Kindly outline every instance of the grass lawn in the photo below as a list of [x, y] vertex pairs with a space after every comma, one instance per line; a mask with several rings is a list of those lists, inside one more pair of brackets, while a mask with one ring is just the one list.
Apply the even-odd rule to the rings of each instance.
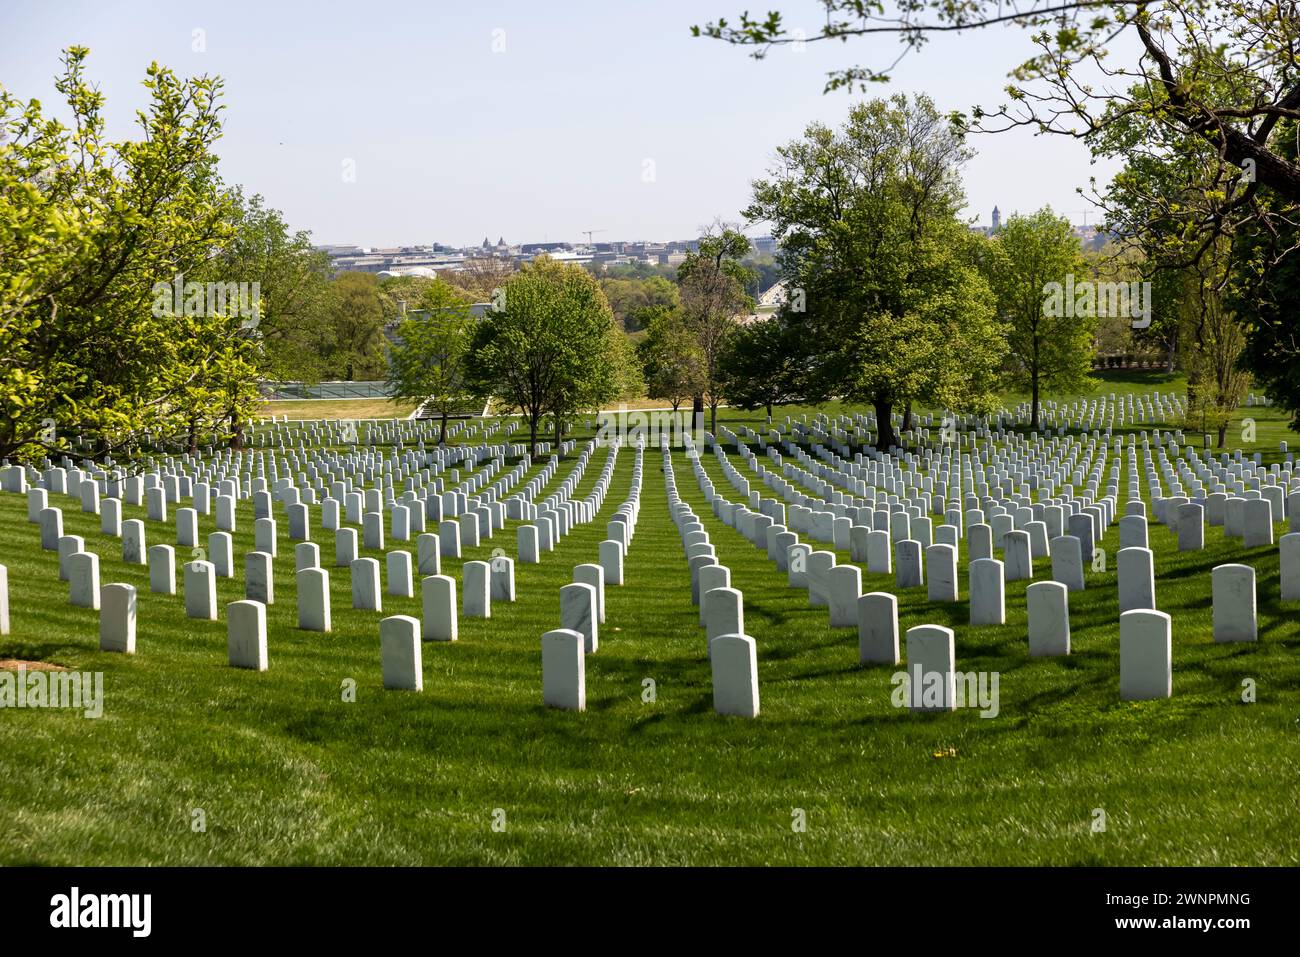
[[362, 399], [278, 400], [264, 402], [260, 415], [279, 417], [287, 415], [290, 420], [325, 419], [407, 418], [415, 409], [416, 403], [398, 402], [382, 398]]
[[[220, 622], [186, 620], [181, 597], [149, 594], [146, 568], [121, 564], [120, 544], [63, 496], [64, 527], [100, 555], [102, 582], [131, 581], [140, 595], [137, 655], [99, 653], [96, 612], [69, 607], [54, 553], [41, 551], [22, 496], [0, 493], [0, 560], [9, 567], [12, 633], [0, 639], [0, 657], [46, 661], [105, 674], [105, 714], [96, 721], [58, 710], [0, 710], [0, 864], [903, 864], [1295, 865], [1300, 862], [1300, 605], [1279, 603], [1277, 547], [1246, 550], [1207, 526], [1205, 551], [1180, 554], [1168, 529], [1151, 522], [1158, 607], [1173, 616], [1174, 697], [1146, 703], [1120, 702], [1114, 524], [1104, 536], [1110, 571], [1088, 573], [1086, 592], [1070, 594], [1072, 655], [1031, 661], [1025, 645], [1024, 582], [1008, 583], [1006, 626], [969, 627], [965, 543], [959, 560], [961, 602], [932, 605], [923, 588], [896, 590], [891, 577], [863, 573], [863, 588], [899, 594], [901, 629], [934, 622], [956, 629], [958, 670], [1000, 673], [1000, 714], [983, 720], [975, 709], [921, 716], [891, 705], [893, 666], [859, 667], [855, 630], [838, 628], [738, 533], [711, 516], [682, 451], [673, 454], [679, 492], [694, 506], [745, 599], [746, 631], [757, 640], [762, 716], [750, 722], [712, 712], [710, 672], [685, 558], [668, 510], [660, 453], [646, 450], [640, 521], [626, 560], [627, 585], [609, 587], [599, 653], [587, 657], [587, 713], [556, 712], [541, 707], [540, 634], [559, 625], [559, 590], [578, 563], [595, 561], [607, 519], [628, 495], [634, 452], [624, 448], [598, 520], [573, 532], [539, 565], [516, 565], [518, 602], [494, 605], [491, 620], [461, 618], [457, 644], [424, 643], [424, 692], [386, 692], [381, 688], [377, 612], [351, 610], [348, 570], [332, 568], [333, 536], [316, 534], [331, 578], [334, 631], [326, 636], [296, 630], [293, 553], [280, 505], [275, 604], [268, 611], [270, 670], [262, 674], [227, 668], [225, 603], [242, 597], [243, 554], [253, 548], [251, 504], [240, 502], [234, 579], [219, 579]], [[1252, 645], [1216, 645], [1211, 639], [1210, 569], [1228, 561], [1256, 568], [1261, 641]], [[1258, 451], [1293, 435], [1277, 410], [1250, 409], [1259, 422]], [[514, 522], [461, 560], [516, 554]], [[420, 615], [419, 600], [384, 596], [384, 614]], [[608, 452], [597, 448], [574, 498], [589, 492]], [[739, 499], [710, 454], [704, 463], [720, 493]], [[147, 522], [148, 543], [175, 542], [171, 524]], [[723, 422], [762, 425], [764, 414], [727, 413]], [[542, 496], [558, 487], [577, 457], [569, 456]], [[1258, 703], [1242, 703], [1242, 682], [1256, 682]], [[206, 815], [206, 832], [191, 830], [194, 809]], [[807, 832], [791, 829], [798, 808], [806, 814]], [[1106, 831], [1092, 831], [1097, 808], [1105, 810]], [[444, 559], [443, 572], [460, 579], [459, 562]], [[356, 701], [342, 701], [347, 680], [356, 681]], [[144, 518], [144, 509], [125, 506], [123, 518]]]

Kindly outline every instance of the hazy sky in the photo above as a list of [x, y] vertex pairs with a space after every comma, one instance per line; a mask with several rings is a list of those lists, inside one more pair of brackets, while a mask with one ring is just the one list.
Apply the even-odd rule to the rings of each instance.
[[[715, 218], [737, 219], [754, 178], [763, 174], [777, 145], [796, 137], [810, 120], [840, 123], [852, 99], [846, 93], [821, 94], [827, 69], [859, 62], [883, 64], [898, 54], [894, 40], [879, 38], [775, 50], [762, 62], [718, 41], [691, 38], [691, 24], [780, 5], [791, 25], [814, 31], [820, 6], [803, 0], [754, 4], [752, 0], [557, 0], [548, 4], [507, 0], [357, 2], [0, 0], [0, 83], [24, 99], [35, 96], [52, 107], [59, 51], [74, 42], [91, 48], [88, 72], [107, 95], [111, 135], [131, 136], [134, 113], [147, 99], [139, 81], [154, 58], [183, 75], [213, 73], [225, 78], [226, 128], [218, 147], [224, 179], [263, 194], [296, 227], [310, 229], [316, 242], [385, 245], [442, 242], [581, 240], [587, 228], [599, 239], [684, 239]], [[978, 155], [965, 170], [970, 216], [987, 226], [991, 209], [1028, 212], [1048, 203], [1077, 223], [1089, 205], [1074, 189], [1114, 170], [1091, 165], [1087, 149], [1074, 141], [1019, 132], [974, 138]], [[943, 110], [1002, 103], [1007, 70], [1030, 50], [1020, 31], [999, 30], [939, 39], [907, 58], [881, 93], [928, 91]], [[344, 182], [345, 161], [354, 163], [355, 182]]]

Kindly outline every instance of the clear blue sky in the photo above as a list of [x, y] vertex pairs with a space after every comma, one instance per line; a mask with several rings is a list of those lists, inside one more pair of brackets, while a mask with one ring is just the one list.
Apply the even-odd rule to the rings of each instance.
[[[431, 242], [581, 240], [581, 229], [603, 229], [595, 239], [685, 239], [716, 217], [735, 219], [778, 144], [796, 137], [809, 120], [839, 123], [851, 101], [846, 93], [821, 94], [826, 70], [856, 62], [892, 62], [897, 44], [883, 38], [778, 50], [756, 63], [745, 51], [688, 34], [693, 23], [779, 5], [793, 27], [804, 17], [813, 33], [819, 6], [806, 0], [654, 0], [561, 0], [548, 4], [510, 0], [357, 2], [32, 0], [0, 0], [0, 83], [24, 99], [35, 96], [52, 107], [59, 51], [74, 42], [91, 48], [89, 71], [107, 95], [111, 135], [131, 136], [134, 111], [145, 102], [144, 69], [155, 59], [182, 74], [218, 74], [226, 80], [227, 126], [218, 147], [224, 179], [263, 194], [295, 227], [311, 229], [316, 242], [385, 245]], [[1111, 170], [1091, 166], [1086, 148], [1070, 140], [1019, 133], [975, 138], [978, 156], [965, 170], [970, 215], [986, 226], [995, 202], [1005, 214], [1050, 205], [1079, 223], [1088, 204], [1073, 190]], [[881, 92], [929, 92], [943, 110], [1002, 103], [1007, 70], [1030, 50], [1022, 33], [999, 30], [940, 39], [908, 58]], [[343, 182], [344, 160], [355, 161], [356, 182]], [[203, 31], [204, 51], [194, 51], [196, 29]], [[653, 161], [654, 182], [645, 181], [646, 160]]]

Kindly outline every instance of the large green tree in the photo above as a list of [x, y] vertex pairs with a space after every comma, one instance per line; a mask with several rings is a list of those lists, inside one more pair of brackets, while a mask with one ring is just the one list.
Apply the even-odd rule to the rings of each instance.
[[617, 397], [628, 386], [629, 364], [628, 347], [596, 279], [584, 268], [540, 257], [506, 279], [499, 301], [501, 308], [489, 311], [476, 327], [466, 366], [466, 380], [476, 394], [495, 397], [505, 407], [518, 410], [529, 423], [529, 453], [535, 456], [540, 423], [546, 415], [554, 416], [556, 446], [562, 441], [565, 418], [580, 410], [592, 410]]
[[693, 417], [699, 417], [706, 402], [710, 411], [710, 432], [716, 435], [717, 409], [723, 398], [723, 385], [727, 379], [724, 358], [728, 340], [739, 326], [738, 317], [753, 308], [753, 299], [745, 292], [754, 276], [741, 262], [751, 250], [750, 241], [735, 228], [720, 226], [700, 238], [697, 249], [690, 251], [678, 269], [678, 281], [681, 289], [682, 317], [695, 339], [701, 369], [700, 392], [693, 397]]
[[445, 444], [449, 415], [472, 397], [465, 383], [464, 364], [472, 339], [475, 322], [470, 297], [440, 278], [424, 285], [415, 309], [398, 327], [398, 338], [390, 350], [389, 389], [392, 397], [423, 404], [437, 412], [440, 418], [439, 445]]
[[806, 397], [813, 358], [811, 350], [812, 341], [807, 329], [794, 314], [783, 312], [764, 317], [741, 327], [730, 339], [725, 347], [722, 365], [727, 374], [721, 390], [729, 405], [748, 410], [764, 408], [770, 419], [775, 405], [790, 403]]
[[992, 294], [977, 268], [975, 239], [956, 217], [964, 202], [958, 170], [969, 156], [959, 133], [951, 128], [928, 98], [899, 96], [856, 104], [839, 131], [815, 122], [801, 138], [778, 149], [778, 161], [769, 178], [757, 180], [747, 218], [770, 223], [778, 241], [791, 301], [802, 305], [817, 357], [808, 392], [869, 402], [876, 412], [879, 448], [897, 445], [891, 414], [919, 399], [983, 410], [992, 404], [995, 369], [1003, 348], [993, 321]]
[[338, 275], [330, 284], [330, 345], [327, 352], [327, 371], [347, 381], [364, 380], [383, 376], [386, 372], [385, 335], [386, 314], [378, 277], [370, 273], [346, 272]]
[[1052, 285], [1064, 295], [1068, 276], [1089, 283], [1079, 243], [1068, 221], [1046, 208], [1028, 216], [1011, 216], [990, 242], [986, 274], [996, 297], [1000, 330], [1007, 344], [1006, 367], [1008, 382], [1015, 388], [1029, 391], [1031, 404], [1031, 430], [1040, 427], [1040, 399], [1044, 391], [1084, 391], [1094, 352], [1095, 315], [1074, 308], [1075, 303], [1047, 295]]
[[63, 72], [55, 84], [72, 119], [70, 126], [45, 116], [38, 101], [22, 102], [0, 89], [0, 413], [0, 455], [28, 457], [74, 451], [70, 440], [78, 433], [92, 442], [96, 454], [113, 453], [139, 442], [146, 433], [159, 441], [181, 440], [197, 431], [227, 428], [230, 411], [245, 412], [256, 399], [255, 366], [239, 329], [244, 319], [227, 311], [160, 302], [154, 285], [171, 286], [178, 276], [198, 272], [231, 241], [236, 218], [234, 201], [221, 185], [212, 148], [221, 133], [220, 79], [205, 77], [182, 79], [155, 63], [146, 72], [149, 102], [138, 114], [138, 139], [109, 141], [103, 118], [104, 94], [85, 77], [86, 49], [74, 46], [65, 52]]
[[676, 414], [682, 402], [704, 390], [703, 363], [695, 337], [678, 310], [662, 310], [655, 314], [646, 327], [646, 335], [636, 346], [637, 357], [641, 364], [647, 394], [650, 398], [668, 401]]

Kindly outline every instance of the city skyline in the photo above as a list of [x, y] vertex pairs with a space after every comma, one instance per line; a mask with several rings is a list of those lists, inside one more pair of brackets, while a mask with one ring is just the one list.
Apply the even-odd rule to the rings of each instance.
[[[826, 70], [866, 57], [895, 54], [891, 40], [781, 50], [758, 63], [739, 50], [688, 35], [691, 24], [733, 12], [726, 6], [665, 3], [652, 20], [592, 2], [575, 4], [563, 22], [520, 3], [498, 3], [476, 9], [433, 10], [400, 1], [368, 21], [343, 4], [277, 6], [134, 3], [132, 18], [107, 5], [72, 2], [50, 5], [20, 0], [7, 6], [0, 46], [11, 92], [55, 107], [59, 50], [73, 43], [90, 47], [89, 76], [105, 93], [109, 136], [132, 137], [134, 111], [144, 102], [143, 73], [153, 58], [182, 75], [217, 74], [226, 82], [226, 129], [217, 147], [224, 179], [259, 194], [320, 245], [477, 245], [485, 232], [519, 242], [578, 241], [584, 232], [659, 243], [692, 236], [717, 218], [739, 222], [752, 180], [766, 173], [776, 147], [799, 136], [809, 120], [838, 125], [859, 95], [821, 94]], [[1109, 175], [1079, 143], [1020, 131], [972, 138], [977, 154], [965, 168], [966, 218], [983, 227], [994, 204], [1028, 211], [1047, 206], [1080, 223], [1089, 205], [1073, 189]], [[942, 37], [901, 63], [896, 80], [871, 95], [928, 92], [945, 112], [1001, 101], [1005, 72], [1029, 50], [1024, 38], [1010, 31], [990, 62], [988, 45]], [[815, 3], [792, 8], [814, 18]], [[754, 236], [768, 231], [761, 222], [746, 230]]]

